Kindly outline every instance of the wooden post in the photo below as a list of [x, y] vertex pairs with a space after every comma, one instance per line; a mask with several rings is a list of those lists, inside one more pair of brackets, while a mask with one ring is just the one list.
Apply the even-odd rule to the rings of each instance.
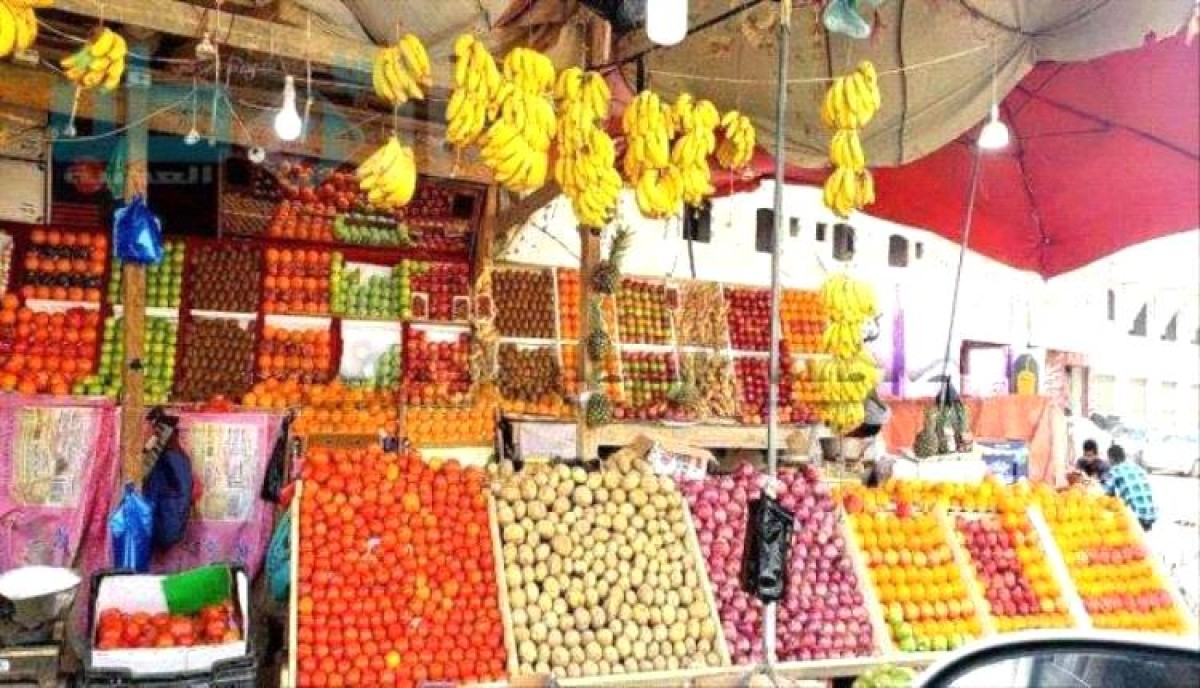
[[[589, 332], [589, 307], [592, 295], [591, 282], [592, 272], [599, 261], [600, 247], [599, 237], [588, 228], [580, 225], [578, 229], [580, 238], [579, 313], [579, 339], [577, 343], [577, 371], [581, 390], [588, 390], [590, 365], [587, 354], [586, 339]], [[604, 64], [610, 60], [612, 45], [612, 32], [610, 23], [597, 17], [590, 22], [587, 35], [589, 57], [586, 64]], [[594, 438], [586, 423], [586, 409], [581, 407], [577, 409], [577, 424], [576, 441], [578, 458], [583, 460], [597, 458], [598, 453]]]
[[[146, 275], [144, 266], [126, 262], [122, 268], [122, 324], [125, 358], [122, 362], [123, 388], [120, 435], [122, 474], [125, 481], [140, 484], [144, 470], [142, 462], [144, 410], [144, 352]], [[135, 68], [125, 77], [125, 88], [127, 121], [133, 125], [125, 132], [127, 161], [125, 196], [127, 201], [138, 193], [146, 195], [148, 180], [148, 131], [146, 123], [150, 73], [143, 65], [130, 65]], [[131, 51], [149, 55], [154, 49], [152, 41], [142, 40], [131, 44]]]
[[[589, 319], [590, 301], [592, 296], [591, 275], [599, 260], [600, 246], [599, 238], [588, 228], [580, 225], [578, 229], [580, 237], [581, 257], [579, 280], [579, 329], [576, 356], [579, 389], [585, 391], [600, 391], [589, 390], [588, 383], [591, 364], [587, 354], [586, 340], [590, 329]], [[576, 434], [577, 456], [582, 460], [597, 458], [597, 448], [592, 441], [593, 436], [586, 422], [586, 407], [578, 407], [577, 412], [577, 427]]]

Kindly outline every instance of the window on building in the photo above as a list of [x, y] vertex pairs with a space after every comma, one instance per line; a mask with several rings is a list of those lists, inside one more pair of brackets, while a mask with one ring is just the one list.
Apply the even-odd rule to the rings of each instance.
[[816, 226], [816, 240], [819, 242], [824, 242], [826, 239], [827, 227], [827, 223], [818, 223]]
[[756, 230], [755, 251], [762, 253], [771, 253], [773, 249], [774, 215], [773, 209], [762, 208], [757, 210], [756, 217]]
[[685, 241], [689, 240], [700, 243], [711, 243], [711, 203], [705, 203], [699, 206], [685, 208], [682, 237]]
[[898, 235], [891, 235], [889, 238], [888, 263], [890, 267], [907, 267], [909, 260], [908, 241], [905, 237]]
[[1116, 321], [1116, 300], [1115, 291], [1111, 289], [1108, 289], [1106, 302], [1107, 306], [1107, 319], [1111, 322]]
[[1178, 337], [1177, 331], [1178, 327], [1178, 312], [1169, 321], [1162, 336], [1162, 340], [1173, 342], [1177, 341]]
[[789, 236], [792, 238], [796, 238], [799, 236], [801, 223], [800, 222], [800, 218], [792, 217], [789, 220]]
[[919, 260], [923, 258], [924, 254], [924, 246], [923, 242], [915, 242], [914, 253], [915, 259]]
[[833, 258], [844, 263], [852, 260], [855, 254], [855, 231], [852, 226], [844, 223], [840, 223], [834, 226], [834, 235]]
[[1130, 336], [1136, 336], [1143, 337], [1147, 336], [1147, 306], [1143, 305], [1135, 318], [1132, 326], [1129, 332]]

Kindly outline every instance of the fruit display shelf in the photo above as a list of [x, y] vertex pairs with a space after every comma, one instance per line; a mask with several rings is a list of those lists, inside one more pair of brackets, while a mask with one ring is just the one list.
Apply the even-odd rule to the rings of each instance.
[[[763, 425], [767, 417], [768, 401], [769, 359], [762, 355], [734, 353], [733, 362], [739, 397], [740, 420], [746, 425]], [[793, 377], [785, 373], [780, 375], [778, 417], [781, 424], [814, 424], [819, 419], [814, 404], [796, 400], [793, 394]], [[786, 342], [781, 342], [781, 352], [780, 371], [787, 371], [792, 369], [792, 358]]]
[[[147, 403], [160, 404], [167, 402], [175, 381], [178, 356], [178, 318], [155, 317], [148, 315], [145, 322], [144, 340], [144, 398]], [[101, 342], [99, 364], [95, 374], [79, 381], [72, 392], [89, 396], [106, 396], [113, 399], [119, 398], [123, 390], [122, 362], [125, 358], [125, 346], [121, 316], [113, 315], [105, 320]]]
[[175, 383], [173, 398], [183, 402], [200, 402], [215, 398], [234, 400], [242, 398], [251, 388], [254, 382], [255, 348], [258, 328], [256, 322], [243, 319], [198, 317], [193, 313], [185, 316], [180, 325], [179, 363]]
[[469, 330], [452, 326], [415, 326], [411, 324], [404, 328], [403, 339], [402, 394], [405, 404], [424, 406], [463, 406], [469, 403], [473, 383], [470, 370], [471, 340]]
[[770, 291], [765, 289], [723, 285], [724, 300], [727, 305], [728, 330], [731, 349], [741, 352], [767, 352], [770, 345]]
[[369, 448], [326, 451], [310, 447], [301, 458], [301, 480], [293, 504], [291, 562], [293, 577], [289, 623], [289, 676], [297, 687], [336, 685], [400, 685], [459, 684], [503, 678], [506, 664], [505, 625], [501, 614], [485, 478], [481, 469], [462, 467], [455, 461], [429, 465], [412, 452], [385, 453], [376, 445]]
[[267, 248], [264, 253], [263, 308], [264, 313], [300, 315], [326, 315], [330, 313], [331, 290], [330, 286], [333, 267], [333, 252], [328, 250], [310, 249], [283, 249]]
[[730, 348], [729, 321], [730, 317], [728, 304], [725, 300], [721, 286], [717, 283], [693, 281], [687, 281], [678, 287], [679, 295], [675, 318], [678, 342], [682, 346], [724, 350]]
[[258, 245], [250, 242], [232, 242], [222, 243], [197, 241], [189, 244], [185, 250], [184, 303], [187, 309], [222, 312], [257, 313], [260, 308], [263, 277], [263, 257]]
[[621, 345], [642, 344], [668, 346], [674, 346], [675, 338], [671, 315], [673, 305], [668, 302], [668, 287], [660, 282], [636, 278], [624, 277], [621, 282], [621, 287], [616, 297], [618, 324]]
[[646, 421], [671, 420], [688, 420], [687, 415], [670, 402], [669, 393], [680, 380], [677, 355], [672, 351], [639, 351], [630, 346], [622, 346], [620, 353], [620, 363], [622, 374], [623, 403], [615, 410], [615, 417], [619, 420]]
[[330, 279], [330, 308], [334, 315], [355, 319], [399, 320], [406, 309], [408, 291], [403, 283], [405, 271], [391, 267], [367, 263], [347, 262], [342, 252], [333, 252]]
[[1093, 495], [1077, 490], [1068, 490], [1059, 494], [1039, 494], [1040, 509], [1044, 516], [1047, 535], [1056, 543], [1070, 577], [1094, 628], [1109, 630], [1143, 631], [1196, 636], [1197, 624], [1159, 558], [1148, 546], [1140, 526], [1132, 514], [1118, 498]]
[[405, 318], [438, 322], [468, 323], [472, 317], [471, 298], [470, 267], [466, 263], [437, 261], [405, 260], [400, 267], [399, 283], [401, 312]]
[[491, 294], [495, 310], [495, 325], [501, 337], [551, 341], [560, 339], [558, 323], [559, 304], [555, 284], [554, 270], [547, 268], [507, 266], [493, 270], [491, 277]]
[[982, 589], [986, 604], [983, 611], [990, 617], [997, 632], [1042, 629], [1080, 627], [1087, 624], [1086, 616], [1079, 615], [1079, 604], [1069, 581], [1059, 577], [1060, 570], [1050, 562], [1045, 547], [1026, 510], [1014, 510], [1001, 513], [960, 513], [951, 515], [955, 534]]
[[328, 382], [334, 373], [334, 353], [333, 349], [334, 329], [332, 321], [316, 319], [301, 326], [293, 324], [287, 325], [268, 319], [262, 328], [259, 338], [256, 359], [256, 379], [294, 380], [303, 384]]
[[564, 399], [562, 367], [558, 344], [522, 343], [508, 341], [500, 343], [498, 353], [497, 385], [501, 396], [501, 407], [506, 415], [558, 418], [573, 416], [573, 407]]
[[[185, 242], [178, 240], [165, 241], [162, 262], [146, 267], [146, 280], [145, 303], [148, 308], [177, 309], [181, 306], [186, 248]], [[123, 274], [120, 261], [113, 258], [109, 278], [107, 303], [116, 305], [121, 303]]]
[[83, 379], [96, 370], [101, 316], [98, 311], [78, 307], [50, 312], [31, 307], [14, 294], [5, 294], [0, 305], [0, 391], [5, 392], [66, 394]]
[[847, 514], [846, 537], [858, 557], [894, 646], [902, 652], [951, 650], [994, 631], [989, 620], [983, 613], [978, 586], [954, 540], [943, 513], [912, 510], [901, 506], [897, 511], [885, 510]]
[[579, 270], [558, 267], [555, 271], [556, 297], [556, 303], [558, 315], [558, 337], [566, 341], [578, 341], [581, 331], [579, 302], [580, 296]]
[[822, 352], [822, 336], [828, 321], [828, 316], [821, 302], [819, 292], [786, 289], [782, 291], [781, 322], [784, 339], [793, 353], [816, 354]]
[[478, 390], [471, 405], [466, 407], [438, 407], [406, 406], [404, 410], [404, 425], [405, 435], [413, 447], [421, 449], [493, 446], [496, 441], [496, 424], [500, 401], [499, 392], [492, 386], [485, 386]]

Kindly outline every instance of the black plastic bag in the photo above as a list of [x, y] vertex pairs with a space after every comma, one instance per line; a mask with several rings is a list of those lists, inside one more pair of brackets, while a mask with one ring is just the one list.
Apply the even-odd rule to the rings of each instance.
[[280, 495], [287, 482], [287, 450], [292, 417], [289, 413], [283, 420], [268, 464], [260, 494], [262, 500], [276, 504], [280, 503]]
[[787, 565], [794, 525], [794, 515], [772, 498], [765, 495], [750, 502], [741, 579], [743, 590], [764, 602], [777, 602], [783, 598], [787, 587], [788, 566]]

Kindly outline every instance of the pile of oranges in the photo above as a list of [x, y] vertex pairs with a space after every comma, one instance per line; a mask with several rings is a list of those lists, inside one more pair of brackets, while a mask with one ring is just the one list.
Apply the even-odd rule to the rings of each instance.
[[493, 444], [495, 440], [496, 412], [500, 397], [494, 385], [480, 387], [473, 405], [469, 407], [432, 407], [408, 406], [405, 410], [405, 433], [410, 442], [418, 448], [441, 446], [481, 446]]
[[1065, 561], [1068, 571], [1095, 628], [1177, 633], [1188, 632], [1188, 624], [1183, 613], [1168, 591], [1172, 582], [1164, 579], [1158, 568], [1154, 566], [1130, 515], [1125, 506], [1118, 498], [1094, 495], [1076, 490], [1068, 490], [1041, 504], [1052, 534]]
[[303, 488], [301, 492], [297, 616], [297, 686], [419, 686], [431, 681], [451, 685], [502, 678], [505, 668], [504, 626], [500, 612], [483, 472], [451, 461], [437, 466], [423, 462], [414, 452], [386, 453], [376, 446], [358, 451], [310, 451], [302, 460]]
[[557, 281], [560, 333], [560, 337], [565, 340], [577, 340], [580, 335], [579, 304], [579, 271], [559, 268], [556, 275]]
[[331, 335], [329, 329], [311, 330], [293, 330], [271, 327], [264, 327], [257, 362], [258, 377], [286, 380], [296, 380], [302, 383], [324, 382], [330, 378], [333, 364], [332, 355]]
[[30, 245], [23, 262], [25, 274], [22, 295], [27, 298], [99, 303], [102, 298], [102, 285], [108, 262], [108, 237], [104, 234], [81, 233], [66, 231], [37, 229], [32, 232]]
[[781, 321], [784, 337], [791, 351], [799, 353], [819, 353], [822, 349], [822, 336], [828, 320], [828, 316], [822, 303], [818, 292], [791, 290], [783, 290], [781, 305]]
[[901, 514], [881, 511], [872, 514], [860, 513], [848, 515], [849, 523], [868, 567], [870, 580], [884, 609], [893, 640], [902, 652], [954, 649], [983, 632], [983, 625], [979, 610], [968, 589], [969, 584], [955, 560], [953, 549], [941, 521], [934, 514], [924, 513]]
[[68, 395], [74, 384], [95, 371], [97, 360], [97, 342], [99, 335], [100, 315], [98, 311], [76, 308], [54, 313], [36, 312], [21, 305], [18, 296], [7, 294], [0, 303], [0, 391], [34, 394]]
[[263, 308], [266, 313], [305, 315], [324, 315], [330, 312], [330, 277], [332, 269], [332, 252], [323, 250], [305, 249], [294, 250], [269, 248], [266, 252], [266, 273], [263, 284], [264, 299]]
[[376, 435], [380, 433], [395, 437], [399, 430], [399, 409], [393, 392], [347, 386], [336, 380], [326, 384], [303, 385], [294, 380], [267, 379], [257, 384], [241, 399], [244, 407], [276, 410], [301, 409], [291, 430], [298, 435]]

